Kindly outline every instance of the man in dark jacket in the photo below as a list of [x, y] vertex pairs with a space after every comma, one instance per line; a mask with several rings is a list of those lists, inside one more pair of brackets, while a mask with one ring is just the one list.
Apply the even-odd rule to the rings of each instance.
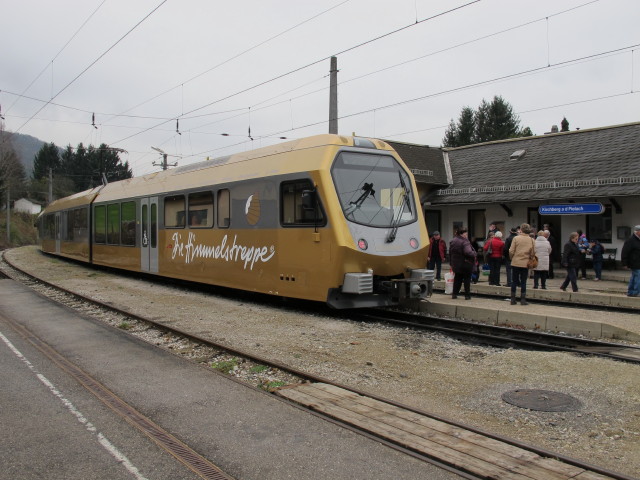
[[514, 237], [516, 237], [519, 231], [519, 227], [514, 227], [510, 229], [510, 236], [505, 240], [503, 249], [504, 257], [504, 261], [506, 272], [506, 285], [510, 288], [512, 281], [512, 272], [511, 263], [508, 252]]
[[436, 280], [441, 280], [441, 268], [442, 262], [445, 258], [446, 254], [446, 244], [441, 238], [439, 231], [434, 231], [433, 235], [430, 240], [427, 268], [431, 270], [437, 269], [436, 276]]
[[631, 276], [629, 282], [627, 296], [634, 297], [640, 297], [640, 225], [636, 225], [634, 228], [634, 232], [628, 240], [624, 243], [621, 255], [621, 260], [624, 267], [631, 270]]

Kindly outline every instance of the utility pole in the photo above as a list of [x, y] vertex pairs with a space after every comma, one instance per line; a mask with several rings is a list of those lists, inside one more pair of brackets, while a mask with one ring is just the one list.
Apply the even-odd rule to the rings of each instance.
[[6, 209], [6, 227], [7, 245], [11, 245], [11, 222], [10, 199], [10, 187], [11, 186], [7, 185]]
[[53, 185], [52, 172], [52, 168], [49, 168], [49, 172], [48, 189], [48, 204], [52, 203], [53, 199]]
[[330, 70], [330, 94], [329, 117], [329, 134], [338, 134], [338, 114], [337, 91], [337, 75], [338, 71], [337, 66], [337, 57], [331, 57]]

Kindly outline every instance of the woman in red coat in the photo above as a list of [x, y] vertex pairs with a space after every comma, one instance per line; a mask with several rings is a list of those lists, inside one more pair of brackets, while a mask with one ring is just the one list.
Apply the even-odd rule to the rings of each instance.
[[[489, 284], [490, 285], [500, 286], [500, 272], [503, 254], [503, 249], [505, 244], [502, 240], [502, 234], [500, 231], [496, 231], [494, 236], [489, 239], [485, 244], [483, 248], [488, 255], [488, 262], [490, 267]], [[492, 253], [488, 253], [490, 249]]]

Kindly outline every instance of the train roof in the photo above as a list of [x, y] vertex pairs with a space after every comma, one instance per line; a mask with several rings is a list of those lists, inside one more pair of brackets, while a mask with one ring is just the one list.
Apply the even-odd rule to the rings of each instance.
[[[117, 200], [128, 197], [152, 196], [174, 191], [196, 188], [209, 185], [290, 173], [313, 171], [329, 167], [338, 149], [345, 147], [358, 147], [393, 152], [392, 147], [382, 140], [327, 134], [308, 137], [231, 155], [216, 158], [111, 183], [55, 201], [46, 208], [48, 212], [90, 204], [93, 200], [101, 202]], [[295, 155], [295, 152], [306, 150], [306, 155]]]

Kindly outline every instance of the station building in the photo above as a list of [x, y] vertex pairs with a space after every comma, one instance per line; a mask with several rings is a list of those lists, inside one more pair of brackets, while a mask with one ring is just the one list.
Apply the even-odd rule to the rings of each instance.
[[527, 222], [537, 231], [548, 224], [559, 245], [566, 243], [570, 233], [579, 229], [585, 232], [590, 240], [597, 239], [602, 243], [612, 260], [619, 260], [623, 243], [631, 235], [633, 226], [640, 223], [640, 123], [628, 124], [526, 137], [453, 148], [437, 148], [389, 141], [415, 175], [429, 231], [439, 230], [447, 242], [452, 238], [456, 229], [463, 226], [469, 229], [469, 239], [484, 240], [490, 224], [494, 223], [506, 235], [512, 227]]

